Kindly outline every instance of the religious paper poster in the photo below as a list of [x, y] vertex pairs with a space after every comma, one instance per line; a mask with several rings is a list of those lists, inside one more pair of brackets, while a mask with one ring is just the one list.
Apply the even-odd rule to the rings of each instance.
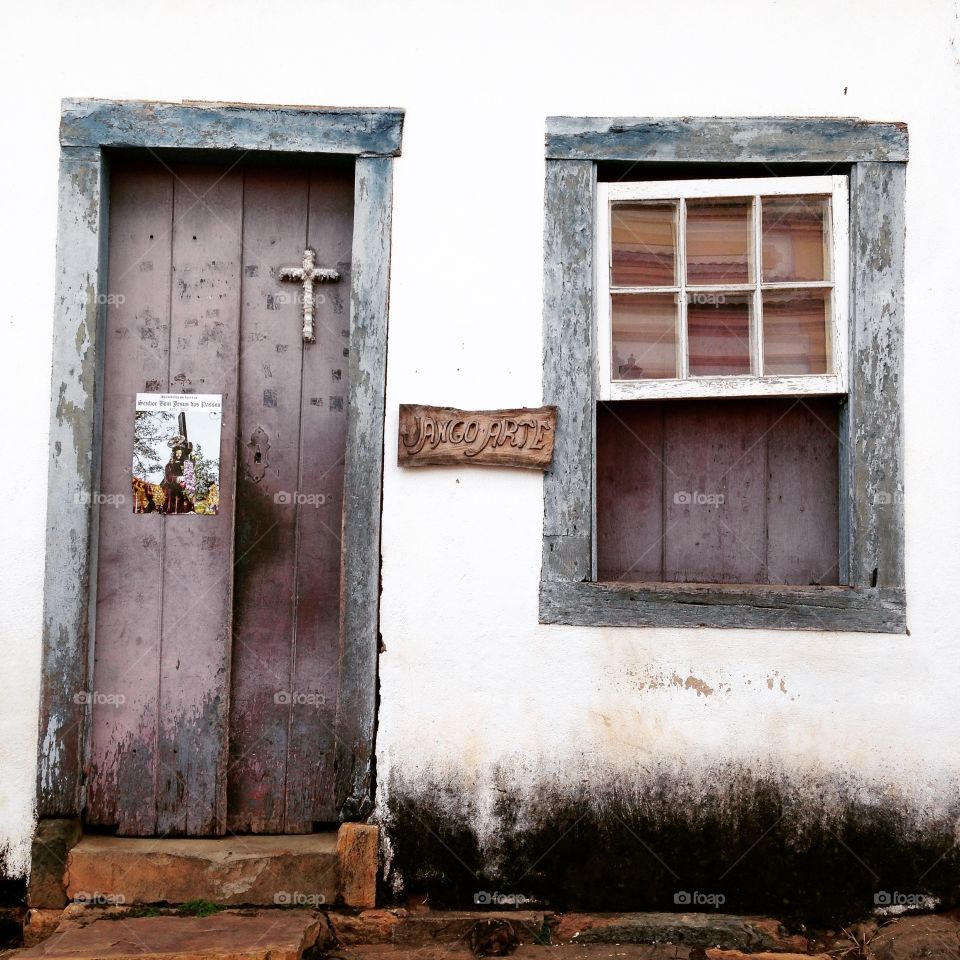
[[133, 513], [186, 514], [216, 515], [219, 503], [220, 449], [222, 411], [222, 395], [216, 394], [143, 394], [136, 395], [132, 471]]

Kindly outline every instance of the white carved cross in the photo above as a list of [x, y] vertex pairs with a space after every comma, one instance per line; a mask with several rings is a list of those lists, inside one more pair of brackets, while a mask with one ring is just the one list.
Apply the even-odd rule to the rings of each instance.
[[279, 278], [284, 281], [293, 281], [302, 283], [303, 291], [303, 339], [308, 342], [314, 342], [314, 297], [313, 288], [315, 283], [337, 281], [341, 278], [338, 270], [316, 267], [316, 255], [314, 249], [306, 248], [303, 255], [302, 267], [281, 267], [279, 273]]

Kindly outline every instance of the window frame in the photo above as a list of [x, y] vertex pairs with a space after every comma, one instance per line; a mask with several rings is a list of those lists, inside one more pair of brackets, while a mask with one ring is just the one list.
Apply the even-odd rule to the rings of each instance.
[[[908, 143], [906, 125], [842, 118], [683, 118], [556, 117], [547, 119], [544, 238], [544, 401], [559, 408], [553, 465], [544, 477], [544, 520], [539, 612], [540, 623], [590, 626], [710, 627], [884, 633], [906, 632], [903, 485], [903, 363], [905, 198]], [[693, 164], [760, 164], [773, 175], [796, 171], [796, 164], [834, 165], [849, 176], [850, 261], [847, 394], [840, 413], [840, 576], [842, 587], [599, 583], [592, 580], [594, 531], [593, 502], [596, 385], [595, 244], [598, 164], [613, 161], [641, 164], [645, 178], [662, 180]]]
[[[597, 218], [595, 236], [597, 343], [597, 365], [598, 400], [603, 401], [654, 399], [846, 394], [848, 355], [843, 346], [848, 338], [849, 263], [849, 193], [846, 175], [823, 176], [647, 181], [597, 183]], [[686, 259], [680, 259], [678, 282], [672, 285], [631, 288], [642, 293], [669, 292], [679, 296], [678, 365], [682, 372], [685, 366], [682, 355], [687, 348], [685, 292], [749, 291], [755, 300], [751, 328], [751, 358], [753, 367], [762, 364], [762, 317], [757, 307], [763, 290], [788, 289], [831, 289], [830, 347], [836, 370], [832, 374], [778, 375], [761, 374], [702, 376], [639, 380], [614, 380], [611, 375], [612, 332], [610, 268], [612, 249], [610, 238], [610, 212], [613, 204], [634, 201], [741, 198], [811, 195], [831, 197], [830, 238], [831, 280], [763, 283], [759, 271], [759, 208], [753, 209], [753, 239], [757, 273], [752, 283], [732, 284], [689, 284], [682, 274]], [[678, 236], [678, 256], [682, 246]]]

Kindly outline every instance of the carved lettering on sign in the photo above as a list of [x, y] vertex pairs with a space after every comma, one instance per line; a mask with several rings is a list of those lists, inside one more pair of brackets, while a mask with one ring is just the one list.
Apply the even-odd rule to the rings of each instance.
[[437, 465], [462, 465], [507, 466], [545, 470], [552, 461], [557, 407], [526, 408], [484, 411], [465, 411], [452, 408], [401, 404], [399, 422], [398, 463], [402, 466]]

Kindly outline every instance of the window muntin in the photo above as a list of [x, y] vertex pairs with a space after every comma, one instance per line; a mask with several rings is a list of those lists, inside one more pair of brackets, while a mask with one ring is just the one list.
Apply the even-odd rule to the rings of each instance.
[[847, 181], [845, 177], [771, 178], [598, 184], [598, 398], [605, 400], [677, 397], [844, 393], [846, 389], [846, 335], [848, 256], [847, 241]]

